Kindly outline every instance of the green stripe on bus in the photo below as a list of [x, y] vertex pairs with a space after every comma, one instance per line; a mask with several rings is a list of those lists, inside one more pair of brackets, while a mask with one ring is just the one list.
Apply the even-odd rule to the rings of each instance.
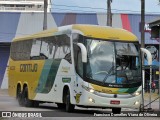
[[119, 88], [118, 93], [134, 93], [138, 88], [139, 87], [136, 87], [132, 88]]
[[134, 93], [138, 88], [139, 87], [135, 87], [133, 88], [129, 88], [127, 91], [127, 93]]
[[53, 59], [51, 60], [46, 60], [44, 66], [43, 70], [42, 71], [41, 76], [39, 81], [38, 86], [36, 90], [37, 93], [49, 93], [54, 83], [57, 72], [61, 61], [60, 59], [53, 60]]

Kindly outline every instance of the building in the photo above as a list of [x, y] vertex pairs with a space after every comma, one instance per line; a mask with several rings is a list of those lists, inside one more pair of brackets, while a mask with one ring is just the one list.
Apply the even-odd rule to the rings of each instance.
[[[149, 25], [151, 29], [151, 38], [159, 40], [159, 49], [160, 47], [160, 18], [158, 18], [158, 19], [153, 21], [149, 23]], [[159, 81], [157, 78], [157, 85], [156, 83], [157, 86], [155, 87], [159, 88], [159, 96], [160, 94], [160, 56], [159, 59], [159, 67], [156, 71], [155, 74], [157, 77], [158, 79], [159, 77]], [[160, 50], [159, 52], [159, 57], [160, 55]], [[159, 82], [159, 86], [158, 84]]]
[[[0, 0], [0, 12], [43, 12], [44, 8], [44, 0]], [[48, 4], [50, 5], [50, 1], [51, 0], [48, 0]], [[50, 10], [50, 6], [48, 8], [48, 13]]]
[[[0, 12], [0, 64], [0, 88], [7, 88], [7, 66], [9, 55], [10, 48], [10, 44], [13, 38], [15, 37], [27, 35], [42, 31], [43, 29], [43, 13], [41, 12]], [[50, 28], [54, 28], [65, 25], [74, 24], [88, 24], [101, 25], [106, 26], [107, 17], [105, 13], [48, 13], [48, 29]], [[112, 26], [125, 29], [133, 33], [138, 37], [140, 43], [141, 36], [140, 23], [141, 19], [141, 15], [139, 14], [120, 14], [116, 13], [118, 14], [113, 14], [112, 22]], [[153, 57], [153, 65], [160, 67], [159, 66], [159, 56], [158, 52], [160, 48], [159, 47], [160, 42], [156, 39], [152, 39], [150, 29], [148, 23], [160, 17], [159, 16], [159, 15], [148, 14], [144, 17], [146, 18], [145, 33], [145, 44], [147, 49], [151, 50]], [[147, 62], [145, 59], [145, 64], [147, 64]]]

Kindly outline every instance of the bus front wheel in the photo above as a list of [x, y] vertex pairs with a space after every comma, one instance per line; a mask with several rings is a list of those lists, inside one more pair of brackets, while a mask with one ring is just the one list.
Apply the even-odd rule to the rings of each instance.
[[38, 106], [39, 108], [39, 101], [33, 101], [33, 107], [37, 108]]
[[65, 109], [66, 105], [62, 103], [56, 103], [59, 109]]
[[75, 105], [71, 104], [70, 101], [70, 94], [69, 89], [66, 95], [66, 111], [68, 112], [72, 112], [74, 109]]

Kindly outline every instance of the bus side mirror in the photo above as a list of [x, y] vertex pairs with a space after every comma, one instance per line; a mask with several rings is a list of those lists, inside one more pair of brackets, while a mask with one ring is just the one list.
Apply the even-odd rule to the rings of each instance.
[[78, 46], [80, 47], [82, 55], [82, 61], [83, 63], [87, 63], [87, 51], [85, 46], [81, 43], [77, 43]]
[[149, 50], [145, 49], [146, 48], [141, 48], [141, 51], [147, 55], [148, 65], [152, 65], [152, 56]]

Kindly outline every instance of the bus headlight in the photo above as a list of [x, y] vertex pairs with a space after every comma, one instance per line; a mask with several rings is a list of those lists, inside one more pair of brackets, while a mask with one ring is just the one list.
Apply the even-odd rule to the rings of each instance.
[[89, 102], [95, 103], [95, 100], [91, 98], [87, 99], [89, 100]]
[[137, 96], [141, 94], [141, 91], [136, 91], [136, 92], [132, 94], [135, 96]]
[[94, 90], [92, 89], [90, 89], [89, 92], [94, 93]]
[[139, 103], [139, 101], [137, 101], [133, 104], [136, 105], [140, 104]]
[[91, 93], [94, 93], [95, 92], [94, 89], [87, 87], [83, 85], [81, 86], [86, 90]]

